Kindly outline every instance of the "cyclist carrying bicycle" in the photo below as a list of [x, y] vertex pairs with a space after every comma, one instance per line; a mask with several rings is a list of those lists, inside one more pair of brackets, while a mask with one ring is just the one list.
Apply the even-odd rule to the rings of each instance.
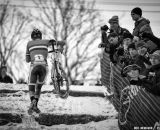
[[[37, 108], [41, 92], [41, 89], [45, 81], [45, 80], [48, 70], [47, 58], [48, 54], [48, 47], [51, 45], [56, 43], [56, 42], [55, 40], [42, 40], [42, 34], [40, 30], [36, 29], [34, 29], [31, 34], [31, 38], [32, 40], [28, 42], [26, 52], [26, 62], [29, 63], [30, 61], [30, 69], [28, 82], [29, 90], [29, 94], [31, 102], [30, 106], [28, 110], [28, 114], [30, 114], [30, 116], [33, 112], [40, 113], [40, 111], [38, 107]], [[57, 43], [61, 43], [59, 42], [57, 42]]]

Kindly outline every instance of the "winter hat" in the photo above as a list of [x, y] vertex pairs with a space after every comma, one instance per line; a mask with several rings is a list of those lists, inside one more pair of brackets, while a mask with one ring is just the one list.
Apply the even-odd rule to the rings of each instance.
[[142, 12], [141, 8], [137, 7], [133, 9], [132, 9], [131, 13], [137, 14], [138, 15], [141, 17], [142, 16]]
[[112, 34], [111, 32], [108, 36], [108, 39], [112, 37], [118, 37], [118, 34], [114, 32]]
[[124, 33], [123, 35], [123, 39], [124, 39], [128, 38], [133, 39], [133, 35], [130, 33]]
[[117, 15], [114, 16], [113, 15], [111, 19], [109, 19], [109, 23], [119, 23], [119, 19]]
[[139, 70], [140, 72], [141, 68], [141, 67], [136, 64], [133, 64], [129, 65], [125, 67], [124, 67], [122, 72], [125, 77], [129, 71], [134, 70]]

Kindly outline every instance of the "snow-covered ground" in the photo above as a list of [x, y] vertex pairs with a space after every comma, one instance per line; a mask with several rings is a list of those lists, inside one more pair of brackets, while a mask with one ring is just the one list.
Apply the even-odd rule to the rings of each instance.
[[[36, 121], [30, 121], [33, 123], [28, 126], [26, 122], [26, 120], [22, 119], [23, 122], [19, 124], [14, 123], [10, 123], [4, 126], [0, 126], [0, 130], [24, 130], [33, 129], [40, 130], [38, 129], [49, 130], [55, 130], [53, 129], [60, 130], [118, 130], [118, 126], [117, 119], [114, 118], [117, 116], [117, 113], [112, 105], [105, 98], [99, 97], [76, 97], [70, 96], [66, 99], [62, 99], [58, 97], [52, 93], [47, 93], [42, 94], [40, 98], [39, 105], [40, 110], [44, 113], [55, 114], [79, 114], [77, 115], [86, 114], [96, 116], [109, 116], [109, 119], [97, 122], [93, 122], [93, 121], [86, 124], [82, 124], [68, 125], [63, 124], [50, 126], [39, 125]], [[27, 112], [26, 112], [30, 104], [28, 92], [22, 91], [24, 90], [28, 90], [28, 89], [27, 85], [19, 84], [21, 85], [15, 84], [16, 85], [6, 84], [0, 84], [0, 90], [4, 89], [11, 90], [20, 90], [15, 93], [0, 93], [0, 113], [19, 113], [23, 114], [27, 116]], [[71, 90], [74, 91], [79, 91], [96, 92], [103, 93], [105, 90], [105, 88], [100, 86], [71, 86]], [[43, 85], [42, 91], [50, 91], [52, 90], [52, 86], [45, 85], [44, 87]]]

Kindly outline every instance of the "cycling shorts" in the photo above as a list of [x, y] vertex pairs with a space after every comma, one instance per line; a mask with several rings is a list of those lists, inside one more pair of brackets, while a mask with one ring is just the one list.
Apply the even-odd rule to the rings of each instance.
[[48, 70], [48, 66], [45, 64], [31, 64], [30, 68], [29, 81], [29, 85], [44, 84]]

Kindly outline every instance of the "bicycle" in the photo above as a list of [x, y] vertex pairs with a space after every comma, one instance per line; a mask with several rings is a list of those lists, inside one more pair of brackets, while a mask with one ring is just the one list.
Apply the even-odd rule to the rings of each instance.
[[58, 48], [58, 46], [57, 41], [55, 45], [53, 43], [52, 46], [52, 51], [49, 51], [49, 53], [52, 53], [51, 60], [52, 62], [51, 77], [54, 89], [53, 92], [54, 92], [60, 96], [62, 98], [67, 98], [69, 95], [69, 82], [66, 74], [63, 68], [62, 68], [60, 60], [59, 55], [62, 55], [59, 53], [63, 53], [61, 51], [61, 49], [55, 49], [55, 47]]

